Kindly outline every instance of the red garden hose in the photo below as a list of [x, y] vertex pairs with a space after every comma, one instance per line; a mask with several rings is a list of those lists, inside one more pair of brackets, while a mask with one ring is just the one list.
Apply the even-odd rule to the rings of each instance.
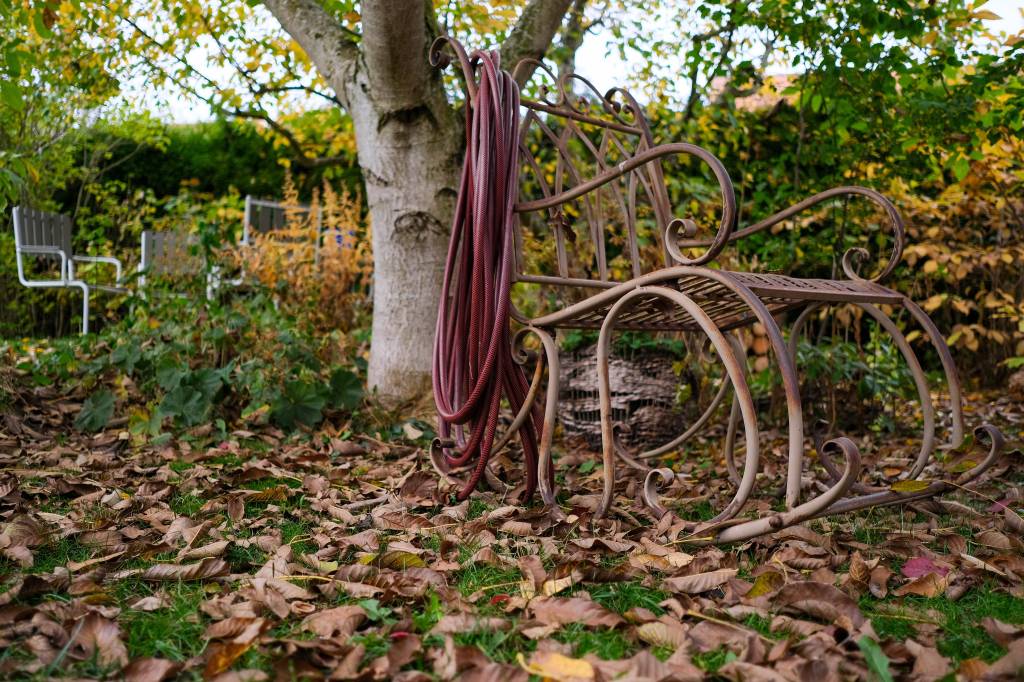
[[[514, 415], [520, 412], [529, 389], [522, 367], [513, 360], [509, 323], [513, 255], [514, 205], [518, 195], [519, 89], [510, 74], [502, 70], [497, 52], [475, 51], [471, 58], [478, 63], [479, 79], [474, 101], [466, 105], [467, 147], [445, 270], [433, 352], [433, 393], [439, 416], [439, 439], [448, 445], [442, 453], [449, 467], [462, 467], [475, 460], [475, 466], [457, 499], [466, 499], [479, 483], [491, 455], [503, 395]], [[534, 407], [519, 432], [525, 458], [525, 497], [532, 495], [537, 483], [537, 439], [540, 428], [540, 412]]]

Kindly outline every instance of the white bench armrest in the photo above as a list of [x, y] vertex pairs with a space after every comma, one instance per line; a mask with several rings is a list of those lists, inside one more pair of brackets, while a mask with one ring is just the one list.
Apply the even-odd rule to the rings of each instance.
[[116, 258], [107, 256], [73, 256], [72, 261], [77, 262], [106, 263], [115, 266], [115, 282], [119, 285], [122, 281], [122, 264], [120, 260]]

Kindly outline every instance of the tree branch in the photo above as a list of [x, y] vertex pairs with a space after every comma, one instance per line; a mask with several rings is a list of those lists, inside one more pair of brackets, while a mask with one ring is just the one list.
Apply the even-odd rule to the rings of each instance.
[[[517, 22], [502, 45], [500, 51], [503, 69], [513, 70], [518, 62], [526, 58], [541, 59], [544, 55], [561, 25], [564, 17], [574, 0], [530, 0]], [[517, 74], [517, 82], [521, 88], [529, 79], [533, 72], [533, 68], [523, 68]]]
[[428, 33], [430, 28], [427, 13], [429, 3], [424, 0], [375, 0], [361, 4], [362, 48], [373, 99], [378, 109], [383, 112], [395, 112], [417, 108], [425, 102], [433, 70], [428, 61]]
[[345, 108], [349, 107], [347, 87], [353, 80], [359, 56], [359, 49], [348, 31], [314, 0], [263, 0], [263, 3], [284, 29], [299, 44], [334, 91], [338, 99]]

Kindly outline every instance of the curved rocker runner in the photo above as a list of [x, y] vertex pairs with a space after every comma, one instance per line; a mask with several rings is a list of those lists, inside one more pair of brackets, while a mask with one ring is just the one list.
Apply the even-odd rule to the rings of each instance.
[[[989, 469], [1006, 446], [1002, 434], [992, 425], [979, 425], [974, 434], [988, 443], [988, 456], [953, 480], [922, 480], [936, 449], [937, 412], [922, 364], [888, 311], [903, 311], [929, 339], [941, 362], [949, 395], [949, 435], [941, 449], [957, 449], [964, 441], [963, 409], [958, 374], [942, 335], [924, 311], [903, 294], [882, 285], [899, 264], [906, 241], [902, 219], [891, 201], [872, 189], [850, 185], [821, 192], [753, 225], [738, 230], [735, 192], [726, 168], [711, 152], [686, 142], [656, 145], [639, 104], [618, 87], [601, 95], [588, 80], [570, 72], [557, 77], [536, 60], [523, 60], [511, 74], [501, 70], [496, 53], [468, 53], [453, 39], [441, 37], [431, 46], [431, 63], [443, 69], [457, 60], [467, 94], [467, 152], [448, 257], [434, 349], [434, 393], [441, 424], [430, 457], [442, 478], [459, 486], [462, 500], [483, 480], [498, 490], [505, 485], [489, 467], [489, 459], [519, 434], [524, 456], [526, 498], [537, 488], [550, 514], [563, 517], [555, 496], [551, 450], [559, 391], [557, 330], [599, 331], [597, 350], [604, 486], [595, 519], [613, 510], [616, 458], [645, 473], [642, 495], [655, 518], [671, 513], [659, 498], [658, 486], [677, 479], [670, 469], [649, 467], [645, 461], [675, 449], [706, 427], [732, 393], [723, 455], [735, 492], [730, 502], [708, 522], [683, 522], [690, 543], [738, 542], [821, 516], [924, 499], [968, 484]], [[919, 450], [893, 487], [862, 483], [862, 461], [856, 444], [846, 436], [836, 436], [814, 447], [826, 479], [815, 478], [805, 467], [806, 434], [795, 346], [808, 319], [830, 306], [856, 306], [891, 337], [913, 378], [923, 421]], [[613, 333], [623, 330], [692, 333], [710, 344], [725, 370], [717, 392], [698, 418], [667, 444], [636, 454], [622, 448], [613, 414], [609, 367]], [[846, 250], [839, 259], [844, 279], [799, 278], [780, 274], [737, 272], [712, 266], [730, 243], [765, 230], [836, 198], [864, 200], [888, 222], [892, 251], [878, 259], [859, 246]], [[745, 353], [731, 332], [756, 324], [764, 328], [786, 399], [788, 446], [784, 487], [764, 491], [785, 501], [785, 510], [755, 519], [740, 516], [757, 487], [760, 465], [757, 411], [747, 383]], [[674, 158], [705, 165], [717, 182], [721, 202], [718, 220], [673, 216], [663, 164]], [[538, 99], [521, 97], [514, 75], [544, 74], [551, 82], [537, 87]], [[513, 285], [535, 288], [538, 310], [520, 311], [510, 302]], [[651, 267], [650, 249], [637, 237], [640, 225], [659, 236], [659, 264]], [[510, 428], [497, 435], [503, 396], [514, 416]], [[698, 239], [699, 224], [718, 223], [713, 236]], [[540, 352], [524, 350], [524, 339], [532, 335], [540, 341]], [[744, 444], [741, 462], [735, 456], [740, 428]], [[787, 341], [779, 321], [792, 318]], [[464, 481], [454, 475], [460, 467], [469, 471]], [[528, 382], [525, 368], [532, 360], [534, 373]]]

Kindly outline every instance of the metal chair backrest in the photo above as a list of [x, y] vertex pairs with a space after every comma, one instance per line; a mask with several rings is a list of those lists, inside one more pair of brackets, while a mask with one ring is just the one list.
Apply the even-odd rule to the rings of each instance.
[[243, 229], [243, 244], [249, 244], [253, 233], [264, 234], [285, 229], [294, 220], [311, 220], [319, 240], [320, 228], [320, 215], [319, 208], [304, 204], [286, 204], [273, 201], [257, 199], [247, 195], [246, 199]]
[[[517, 239], [517, 280], [558, 286], [603, 288], [664, 266], [667, 261], [660, 242], [672, 217], [659, 156], [626, 171], [622, 170], [654, 147], [650, 128], [638, 103], [624, 89], [614, 89], [602, 96], [588, 80], [570, 73], [559, 78], [535, 62], [535, 74], [553, 79], [554, 88], [540, 86], [540, 99], [521, 98], [520, 151], [520, 199], [515, 208], [520, 217]], [[574, 91], [573, 84], [581, 84], [582, 95]]]
[[[70, 216], [35, 209], [23, 206], [14, 207], [13, 216], [16, 250], [20, 252], [25, 247], [53, 248], [62, 251], [67, 259], [72, 259], [72, 222]], [[40, 253], [39, 257], [61, 262], [60, 255], [55, 253]]]

